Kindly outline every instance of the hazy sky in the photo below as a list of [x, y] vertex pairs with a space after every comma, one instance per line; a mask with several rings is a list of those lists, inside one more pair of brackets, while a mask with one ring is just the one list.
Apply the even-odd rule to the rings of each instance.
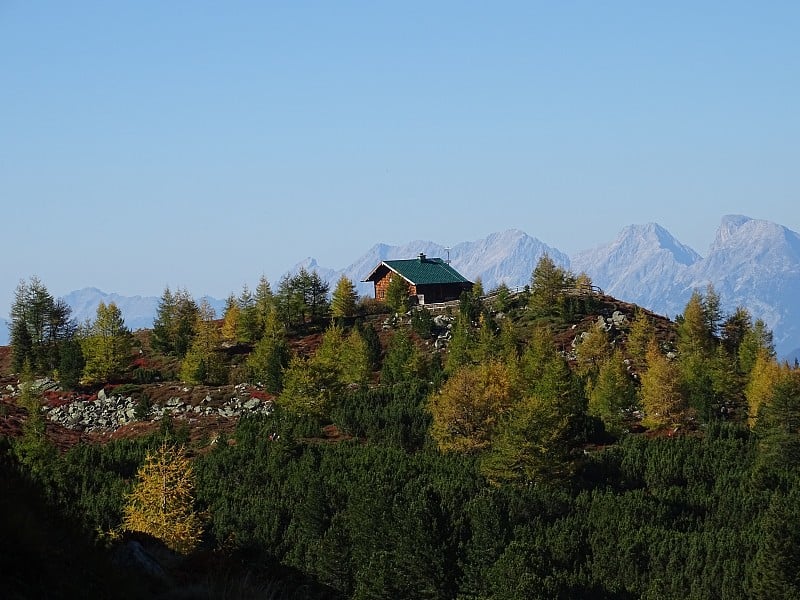
[[308, 255], [335, 269], [347, 266], [377, 242], [399, 244], [420, 238], [450, 245], [516, 227], [569, 254], [612, 240], [624, 225], [656, 221], [704, 255], [723, 214], [738, 213], [800, 229], [800, 3], [794, 2], [576, 2], [346, 2], [56, 1], [0, 0], [0, 315], [6, 316], [17, 281], [36, 274], [55, 296], [90, 285], [121, 294], [160, 295], [166, 285], [222, 297], [265, 274], [272, 281]]

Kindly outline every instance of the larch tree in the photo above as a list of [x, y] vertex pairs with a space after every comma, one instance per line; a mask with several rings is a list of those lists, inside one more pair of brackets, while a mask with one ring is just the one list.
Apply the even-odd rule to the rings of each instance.
[[221, 330], [221, 334], [223, 339], [230, 342], [236, 342], [238, 338], [239, 321], [241, 316], [241, 311], [236, 298], [231, 292], [226, 300], [223, 316], [223, 322]]
[[370, 353], [367, 342], [361, 333], [358, 329], [352, 329], [348, 335], [344, 338], [341, 356], [341, 378], [342, 382], [348, 385], [353, 384], [363, 385], [368, 383], [372, 369], [371, 362]]
[[565, 269], [556, 265], [552, 258], [545, 253], [540, 258], [531, 276], [530, 295], [529, 304], [531, 309], [540, 314], [557, 314], [560, 310], [561, 304], [566, 288], [570, 282], [570, 276]]
[[410, 292], [409, 286], [406, 279], [395, 273], [390, 276], [390, 280], [386, 290], [385, 301], [386, 305], [395, 313], [404, 313], [408, 311], [410, 302], [409, 298]]
[[243, 342], [250, 343], [256, 341], [260, 336], [260, 327], [258, 314], [255, 297], [246, 284], [245, 284], [237, 300], [240, 313], [237, 325], [237, 339]]
[[380, 384], [385, 385], [392, 385], [415, 380], [425, 376], [428, 371], [428, 364], [424, 356], [414, 342], [409, 332], [405, 329], [398, 329], [392, 335], [387, 346], [380, 374]]
[[557, 353], [545, 359], [538, 377], [534, 382], [528, 382], [526, 391], [521, 401], [514, 403], [507, 416], [501, 420], [491, 444], [491, 448], [480, 464], [481, 471], [490, 481], [523, 483], [562, 477], [570, 472], [571, 454], [581, 435], [582, 425], [585, 421], [586, 399], [564, 358]]
[[782, 479], [789, 477], [795, 482], [797, 467], [800, 463], [800, 370], [791, 368], [785, 365], [774, 384], [769, 401], [760, 407], [756, 429], [758, 436], [758, 452], [755, 468], [758, 478], [770, 480], [776, 483]]
[[316, 362], [295, 355], [290, 359], [289, 364], [283, 375], [283, 388], [278, 399], [278, 404], [287, 411], [298, 415], [322, 417], [327, 416], [332, 408], [335, 392], [339, 387], [336, 380], [336, 372], [328, 367], [323, 361]]
[[194, 509], [194, 485], [193, 470], [184, 448], [164, 442], [157, 450], [148, 452], [144, 464], [138, 470], [136, 482], [124, 508], [123, 526], [125, 530], [143, 532], [161, 540], [171, 549], [182, 554], [188, 554], [197, 547], [203, 532], [202, 516]]
[[331, 306], [331, 317], [335, 319], [345, 318], [355, 316], [357, 307], [358, 295], [354, 283], [343, 274], [338, 281], [332, 295]]
[[431, 435], [436, 441], [440, 450], [473, 453], [486, 449], [490, 443], [495, 429], [505, 413], [509, 411], [515, 399], [515, 392], [511, 376], [504, 364], [497, 362], [490, 362], [485, 364], [465, 366], [460, 369], [447, 380], [440, 390], [429, 397], [427, 407], [432, 416]]
[[679, 321], [677, 329], [677, 350], [678, 356], [677, 365], [684, 397], [702, 419], [707, 421], [717, 414], [718, 403], [715, 396], [712, 372], [709, 367], [714, 357], [717, 344], [713, 328], [718, 328], [719, 318], [719, 299], [710, 287], [711, 300], [695, 290], [692, 294]]
[[459, 313], [451, 330], [451, 338], [447, 345], [447, 351], [445, 363], [445, 369], [448, 374], [453, 373], [463, 367], [472, 363], [473, 353], [475, 346], [475, 335], [470, 320], [466, 315]]
[[655, 339], [655, 327], [649, 318], [641, 308], [637, 307], [628, 332], [626, 343], [627, 354], [630, 357], [637, 372], [641, 372], [646, 368], [647, 362], [647, 351], [649, 346]]
[[744, 333], [738, 352], [738, 361], [741, 371], [746, 374], [750, 373], [759, 355], [763, 353], [773, 357], [775, 356], [775, 351], [772, 332], [766, 325], [762, 319], [757, 319], [751, 328]]
[[640, 390], [641, 402], [645, 415], [643, 422], [647, 427], [655, 428], [682, 423], [687, 415], [688, 407], [681, 388], [680, 375], [676, 365], [660, 352], [654, 340], [647, 350], [647, 368], [641, 375], [641, 385]]
[[539, 326], [535, 328], [520, 358], [518, 371], [520, 388], [526, 395], [534, 392], [538, 383], [543, 376], [545, 365], [556, 357], [557, 353], [552, 333], [548, 328]]
[[130, 331], [126, 326], [121, 312], [114, 302], [107, 305], [101, 301], [96, 310], [96, 318], [84, 333], [81, 340], [81, 345], [85, 363], [83, 374], [83, 378], [86, 382], [103, 383], [120, 376], [130, 364], [133, 338]]
[[694, 354], [703, 357], [709, 356], [713, 345], [713, 337], [703, 296], [695, 290], [687, 303], [677, 328], [678, 344], [678, 350], [680, 355]]
[[589, 380], [594, 380], [598, 373], [602, 364], [611, 356], [612, 350], [608, 334], [603, 326], [599, 325], [595, 325], [581, 336], [575, 350], [576, 354], [577, 370], [578, 373]]
[[749, 374], [749, 378], [745, 387], [745, 395], [748, 407], [748, 424], [751, 429], [756, 426], [761, 408], [769, 404], [774, 396], [775, 386], [783, 376], [783, 369], [777, 362], [765, 349], [757, 355]]
[[633, 380], [627, 370], [621, 350], [615, 350], [612, 355], [604, 360], [601, 364], [596, 378], [588, 392], [588, 414], [601, 418], [607, 430], [618, 436], [623, 431], [626, 412], [632, 410], [636, 404], [636, 390]]
[[278, 394], [282, 390], [283, 370], [288, 364], [290, 354], [283, 325], [278, 320], [277, 311], [272, 310], [267, 316], [262, 337], [256, 344], [252, 352], [248, 357], [246, 363], [253, 381], [260, 382], [269, 393]]
[[225, 369], [217, 352], [221, 341], [221, 335], [219, 329], [214, 321], [215, 314], [213, 309], [204, 298], [199, 308], [195, 328], [195, 335], [189, 349], [182, 362], [180, 370], [180, 376], [183, 381], [190, 384], [203, 384], [218, 385], [224, 383], [226, 379]]
[[267, 322], [270, 316], [274, 312], [275, 306], [275, 298], [269, 281], [263, 274], [259, 280], [258, 284], [255, 291], [255, 309], [259, 334], [259, 338], [265, 334], [267, 327]]

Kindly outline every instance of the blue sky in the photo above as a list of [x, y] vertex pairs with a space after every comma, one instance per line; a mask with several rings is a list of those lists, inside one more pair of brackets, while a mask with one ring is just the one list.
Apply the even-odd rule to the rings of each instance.
[[462, 2], [63, 2], [0, 0], [0, 312], [5, 316], [18, 280], [36, 274], [56, 296], [88, 285], [123, 294], [159, 295], [166, 285], [222, 297], [265, 274], [272, 281], [308, 255], [335, 269], [347, 266], [376, 242], [401, 243], [421, 238], [449, 245], [517, 227], [569, 254], [610, 241], [624, 225], [656, 221], [704, 255], [723, 214], [738, 213], [800, 229], [800, 167], [800, 2], [783, 2]]

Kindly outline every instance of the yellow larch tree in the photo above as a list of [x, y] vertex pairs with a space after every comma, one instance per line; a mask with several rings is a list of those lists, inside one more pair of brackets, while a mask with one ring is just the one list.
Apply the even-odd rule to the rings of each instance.
[[157, 450], [148, 452], [144, 463], [138, 471], [136, 483], [124, 508], [123, 530], [143, 532], [161, 540], [171, 549], [182, 554], [188, 554], [198, 545], [203, 531], [202, 518], [194, 508], [194, 486], [192, 465], [183, 448], [164, 442]]

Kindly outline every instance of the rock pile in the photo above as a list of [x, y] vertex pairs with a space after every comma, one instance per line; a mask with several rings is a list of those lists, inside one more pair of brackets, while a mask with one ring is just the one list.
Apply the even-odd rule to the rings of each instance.
[[[94, 401], [80, 400], [52, 408], [46, 407], [42, 409], [49, 419], [67, 428], [87, 432], [115, 430], [122, 426], [137, 420], [137, 412], [144, 412], [144, 407], [137, 408], [141, 402], [129, 396], [107, 396], [102, 389]], [[272, 401], [250, 397], [245, 385], [235, 387], [235, 394], [219, 406], [212, 406], [212, 399], [209, 394], [195, 406], [178, 396], [169, 398], [163, 405], [155, 404], [149, 407], [143, 420], [159, 421], [168, 415], [179, 418], [183, 416], [219, 416], [225, 418], [236, 418], [244, 414], [270, 414], [273, 409]]]

